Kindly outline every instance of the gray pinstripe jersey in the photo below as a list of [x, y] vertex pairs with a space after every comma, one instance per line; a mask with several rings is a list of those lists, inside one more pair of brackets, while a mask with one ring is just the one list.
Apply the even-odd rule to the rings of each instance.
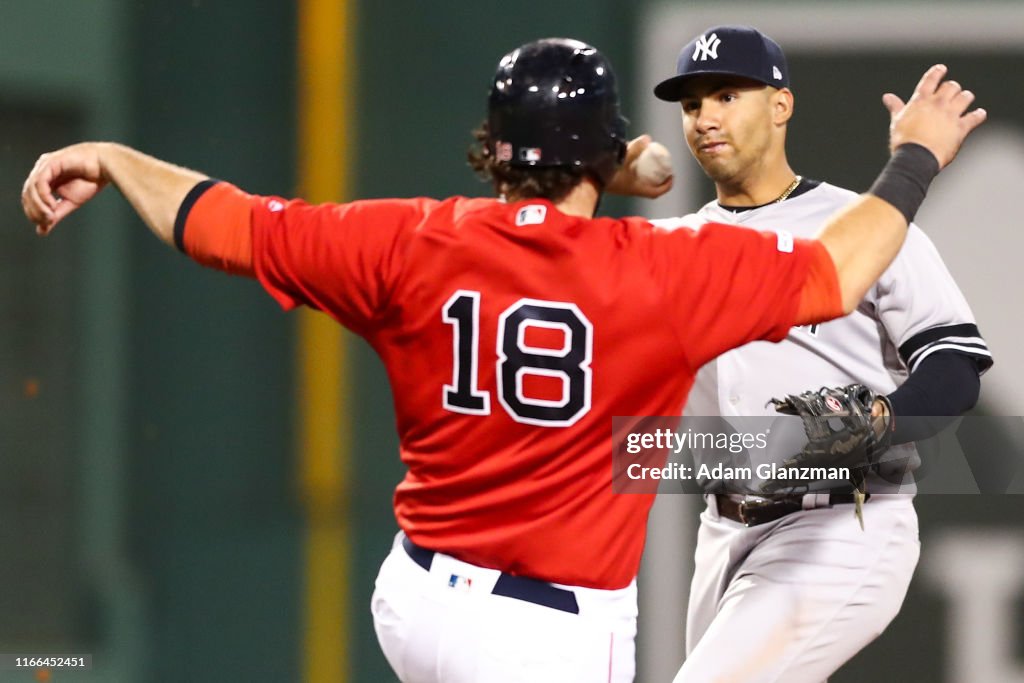
[[[765, 404], [768, 399], [820, 387], [860, 382], [880, 393], [890, 394], [925, 357], [941, 349], [953, 349], [978, 359], [983, 369], [991, 365], [991, 355], [976, 326], [973, 313], [931, 241], [916, 225], [912, 225], [899, 255], [851, 315], [815, 326], [794, 327], [782, 343], [754, 342], [726, 353], [702, 368], [688, 400], [687, 415], [753, 416], [774, 414]], [[796, 237], [814, 237], [829, 217], [859, 195], [824, 182], [816, 187], [782, 202], [734, 213], [712, 202], [699, 209], [700, 220], [729, 223], [761, 230], [792, 233]], [[693, 223], [693, 216], [655, 221], [666, 228]]]

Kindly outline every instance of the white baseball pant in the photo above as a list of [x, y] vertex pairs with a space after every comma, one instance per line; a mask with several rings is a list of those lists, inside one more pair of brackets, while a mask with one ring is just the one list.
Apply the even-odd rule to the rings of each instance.
[[387, 660], [402, 683], [630, 683], [635, 674], [635, 643], [637, 607], [635, 582], [621, 590], [600, 590], [549, 584], [574, 594], [578, 614], [517, 598], [494, 594], [495, 586], [509, 584], [500, 572], [465, 563], [443, 554], [420, 551], [419, 560], [429, 566], [429, 571], [414, 560], [403, 545], [404, 535], [400, 533], [379, 572], [371, 606], [378, 639]]
[[708, 496], [708, 508], [702, 513], [687, 621], [687, 658], [673, 683], [820, 683], [885, 630], [900, 609], [919, 557], [918, 523], [911, 494], [872, 496], [864, 505], [865, 531], [860, 528], [850, 504], [800, 511], [775, 521], [749, 528], [719, 516], [714, 496]]

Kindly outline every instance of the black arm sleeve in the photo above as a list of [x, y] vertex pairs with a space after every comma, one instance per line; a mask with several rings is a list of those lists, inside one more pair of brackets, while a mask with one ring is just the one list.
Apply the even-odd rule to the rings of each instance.
[[922, 361], [903, 384], [888, 396], [896, 422], [892, 440], [894, 444], [909, 442], [927, 438], [939, 432], [956, 417], [971, 409], [977, 402], [980, 391], [980, 369], [976, 358], [954, 351], [944, 350], [933, 353]]

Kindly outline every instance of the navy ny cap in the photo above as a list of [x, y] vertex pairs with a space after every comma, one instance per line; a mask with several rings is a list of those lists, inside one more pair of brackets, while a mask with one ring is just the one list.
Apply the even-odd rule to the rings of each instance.
[[727, 25], [709, 28], [683, 48], [677, 59], [677, 75], [661, 82], [653, 90], [657, 98], [675, 103], [681, 99], [683, 83], [690, 77], [705, 74], [721, 74], [745, 77], [778, 88], [789, 87], [789, 71], [783, 51], [775, 41], [752, 27]]

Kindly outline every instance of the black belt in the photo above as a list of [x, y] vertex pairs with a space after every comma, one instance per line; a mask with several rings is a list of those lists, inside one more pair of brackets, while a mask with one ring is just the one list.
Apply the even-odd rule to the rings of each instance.
[[[516, 599], [574, 614], [580, 613], [575, 594], [569, 590], [558, 588], [540, 580], [501, 573], [492, 590], [492, 594]], [[408, 537], [403, 535], [402, 540], [403, 547], [412, 560], [429, 572], [436, 552], [415, 545]]]
[[[724, 494], [715, 494], [718, 512], [720, 516], [743, 524], [748, 527], [755, 526], [777, 520], [789, 514], [803, 510], [803, 495], [790, 495], [761, 500], [751, 500], [737, 501]], [[829, 497], [829, 506], [840, 504], [852, 504], [856, 501], [853, 493], [831, 493]], [[869, 499], [871, 494], [866, 494], [865, 500]]]

